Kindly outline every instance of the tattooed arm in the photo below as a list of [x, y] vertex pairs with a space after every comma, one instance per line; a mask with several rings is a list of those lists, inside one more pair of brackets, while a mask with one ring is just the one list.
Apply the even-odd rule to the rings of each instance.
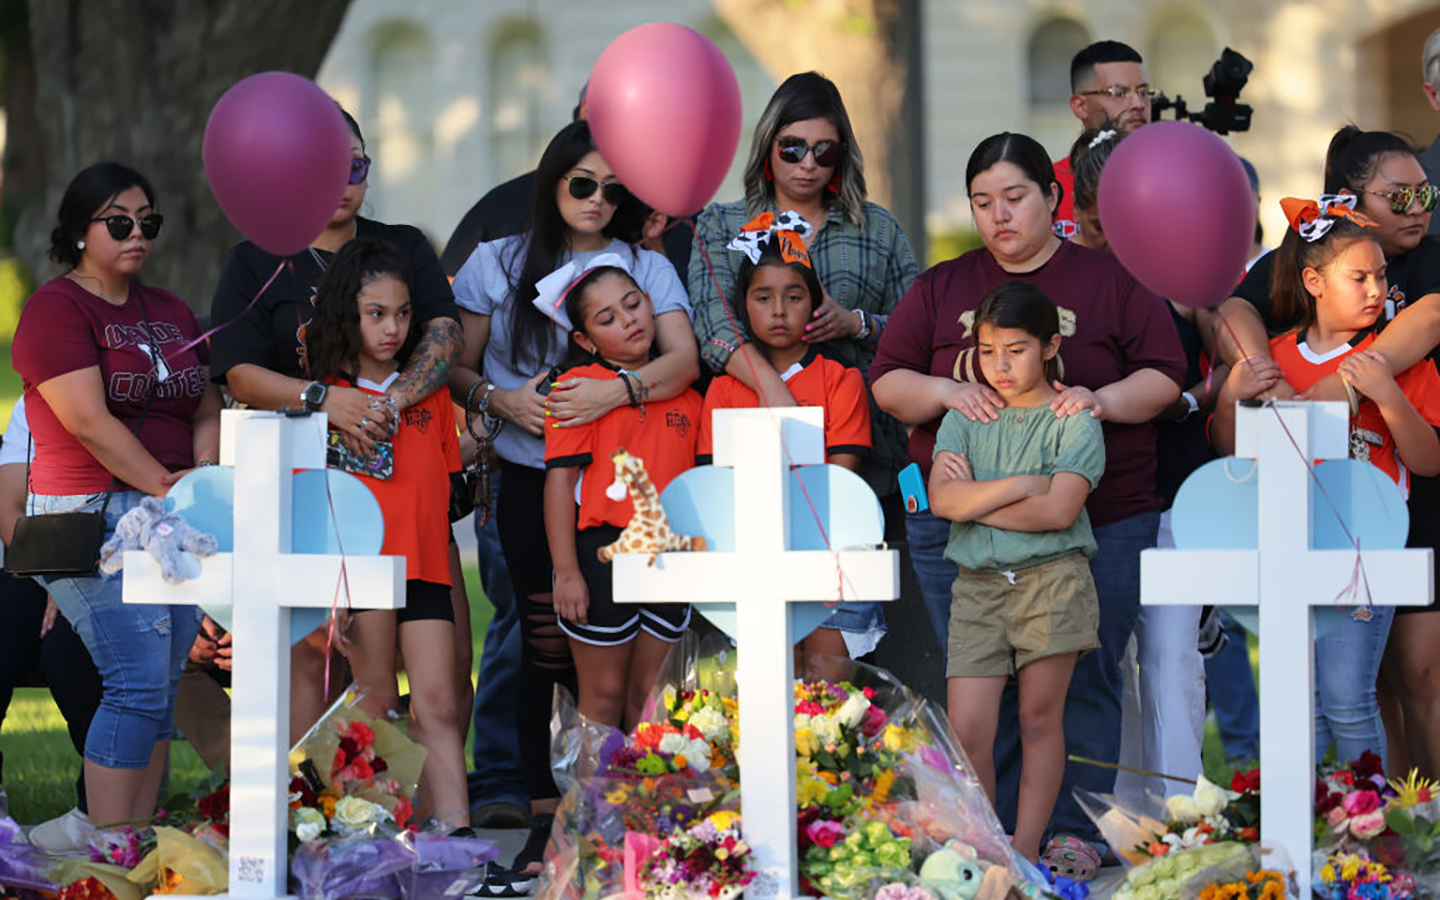
[[399, 408], [406, 408], [422, 400], [448, 384], [453, 367], [462, 348], [462, 334], [460, 324], [455, 318], [437, 317], [425, 323], [423, 334], [409, 361], [387, 392]]

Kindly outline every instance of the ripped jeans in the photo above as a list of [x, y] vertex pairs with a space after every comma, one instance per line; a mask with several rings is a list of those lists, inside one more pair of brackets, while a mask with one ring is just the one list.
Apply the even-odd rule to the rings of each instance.
[[[155, 743], [172, 736], [174, 702], [181, 672], [199, 627], [200, 611], [194, 606], [123, 604], [121, 572], [112, 576], [35, 578], [46, 589], [89, 651], [102, 679], [103, 693], [86, 739], [84, 758], [108, 768], [139, 769], [148, 766]], [[104, 493], [84, 495], [31, 495], [28, 515], [99, 510]], [[112, 497], [106, 512], [107, 540], [120, 516], [144, 499], [140, 491], [116, 491]]]

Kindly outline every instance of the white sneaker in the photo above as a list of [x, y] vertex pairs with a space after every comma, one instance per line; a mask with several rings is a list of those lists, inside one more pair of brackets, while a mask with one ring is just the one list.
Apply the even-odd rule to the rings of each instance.
[[75, 807], [63, 815], [35, 826], [28, 833], [29, 842], [51, 856], [88, 856], [89, 837], [96, 832], [87, 815]]

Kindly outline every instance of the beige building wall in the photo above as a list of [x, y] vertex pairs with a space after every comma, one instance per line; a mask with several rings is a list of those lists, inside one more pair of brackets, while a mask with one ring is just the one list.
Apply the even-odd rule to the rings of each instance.
[[[1318, 194], [1325, 148], [1334, 129], [1350, 120], [1369, 128], [1400, 128], [1423, 146], [1440, 130], [1440, 120], [1420, 95], [1419, 55], [1425, 37], [1440, 24], [1440, 3], [1428, 0], [923, 0], [927, 226], [933, 232], [972, 227], [962, 177], [969, 153], [985, 135], [1016, 129], [1035, 135], [1057, 157], [1066, 154], [1079, 126], [1067, 108], [1069, 57], [1080, 45], [1104, 37], [1127, 41], [1145, 56], [1151, 82], [1199, 109], [1205, 102], [1200, 81], [1224, 46], [1232, 46], [1256, 63], [1242, 100], [1255, 107], [1253, 129], [1230, 138], [1231, 146], [1255, 164], [1262, 180], [1262, 216], [1271, 244], [1284, 227], [1276, 200], [1283, 196]], [[719, 198], [740, 197], [738, 169], [755, 122], [776, 83], [718, 21], [707, 0], [354, 0], [318, 80], [360, 118], [376, 160], [369, 202], [373, 216], [416, 223], [441, 244], [467, 209], [487, 188], [532, 167], [547, 139], [570, 118], [576, 94], [601, 50], [620, 32], [648, 21], [676, 21], [708, 33], [726, 51], [740, 78], [745, 117], [739, 155]]]

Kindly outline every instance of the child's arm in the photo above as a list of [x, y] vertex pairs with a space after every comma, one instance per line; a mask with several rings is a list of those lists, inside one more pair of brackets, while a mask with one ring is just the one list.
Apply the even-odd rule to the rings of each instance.
[[1059, 472], [1049, 478], [1043, 478], [1048, 489], [1045, 493], [1035, 494], [992, 511], [977, 519], [980, 524], [1012, 531], [1037, 532], [1063, 530], [1073, 524], [1083, 509], [1091, 488], [1089, 480], [1085, 476], [1071, 472]]
[[544, 490], [544, 520], [555, 576], [553, 602], [557, 614], [568, 620], [582, 625], [587, 624], [588, 590], [580, 573], [576, 545], [577, 509], [573, 493], [580, 473], [578, 467], [556, 467], [548, 470]]
[[976, 482], [966, 457], [947, 450], [939, 450], [934, 458], [928, 489], [932, 514], [951, 521], [975, 521], [998, 509], [1045, 492], [1050, 489], [1050, 478], [1037, 475], [1023, 475]]
[[858, 454], [850, 453], [836, 453], [830, 455], [827, 460], [828, 464], [839, 466], [847, 469], [853, 472], [858, 472], [861, 464], [861, 458]]
[[1218, 454], [1223, 456], [1232, 455], [1234, 451], [1235, 405], [1237, 401], [1256, 397], [1283, 381], [1283, 373], [1273, 359], [1252, 356], [1233, 365], [1219, 393], [1211, 433], [1212, 442]]
[[1428, 477], [1440, 473], [1440, 439], [1399, 387], [1390, 371], [1389, 363], [1383, 355], [1372, 350], [1363, 350], [1351, 354], [1341, 361], [1338, 371], [1344, 379], [1377, 405], [1395, 442], [1397, 457], [1415, 474]]

